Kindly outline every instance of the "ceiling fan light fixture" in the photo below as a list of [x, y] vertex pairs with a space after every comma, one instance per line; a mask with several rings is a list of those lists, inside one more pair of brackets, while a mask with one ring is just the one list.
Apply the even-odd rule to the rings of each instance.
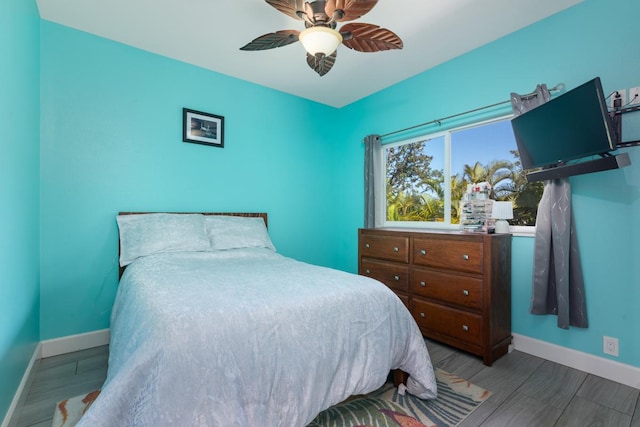
[[308, 53], [314, 56], [319, 53], [322, 53], [326, 56], [332, 55], [343, 40], [342, 36], [337, 30], [322, 26], [315, 26], [306, 29], [299, 34], [299, 39]]

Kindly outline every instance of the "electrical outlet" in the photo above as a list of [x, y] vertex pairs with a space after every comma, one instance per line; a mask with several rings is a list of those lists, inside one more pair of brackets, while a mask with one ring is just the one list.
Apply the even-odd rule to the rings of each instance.
[[626, 104], [626, 89], [622, 89], [614, 92], [613, 93], [609, 99], [610, 101], [610, 107], [613, 108], [620, 108], [625, 106]]
[[603, 352], [606, 354], [618, 357], [619, 355], [619, 342], [617, 338], [607, 337], [608, 336], [603, 336]]
[[636, 105], [640, 105], [640, 87], [629, 88], [629, 105], [631, 106]]

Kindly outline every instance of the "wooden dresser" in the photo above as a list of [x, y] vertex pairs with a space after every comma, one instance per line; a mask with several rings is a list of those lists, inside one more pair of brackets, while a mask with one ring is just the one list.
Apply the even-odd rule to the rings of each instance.
[[511, 340], [511, 234], [494, 234], [386, 229], [359, 229], [359, 274], [377, 279], [393, 290], [410, 310], [424, 336], [481, 356], [485, 365], [490, 366], [498, 358], [506, 353]]

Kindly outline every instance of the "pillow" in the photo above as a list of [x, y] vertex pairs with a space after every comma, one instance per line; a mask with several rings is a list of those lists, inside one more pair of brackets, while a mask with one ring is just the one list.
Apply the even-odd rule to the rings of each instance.
[[117, 215], [120, 238], [120, 265], [124, 267], [140, 257], [156, 253], [187, 251], [209, 251], [209, 242], [205, 228], [204, 217], [199, 214], [180, 214], [155, 213], [149, 214]]
[[220, 250], [240, 248], [261, 247], [267, 248], [276, 251], [270, 239], [264, 220], [260, 217], [220, 216], [205, 216], [205, 221], [207, 233], [212, 250]]

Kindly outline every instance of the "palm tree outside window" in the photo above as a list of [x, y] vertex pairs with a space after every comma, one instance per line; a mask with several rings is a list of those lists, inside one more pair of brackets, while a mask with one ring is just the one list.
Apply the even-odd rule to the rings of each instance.
[[468, 126], [455, 128], [401, 141], [383, 145], [383, 160], [386, 173], [385, 194], [386, 226], [397, 226], [449, 228], [456, 228], [459, 223], [459, 203], [469, 184], [487, 182], [491, 185], [490, 199], [511, 202], [514, 207], [514, 218], [510, 224], [521, 231], [533, 231], [522, 227], [534, 227], [538, 203], [542, 194], [542, 182], [528, 183], [522, 169], [515, 140], [509, 119], [505, 117]]

